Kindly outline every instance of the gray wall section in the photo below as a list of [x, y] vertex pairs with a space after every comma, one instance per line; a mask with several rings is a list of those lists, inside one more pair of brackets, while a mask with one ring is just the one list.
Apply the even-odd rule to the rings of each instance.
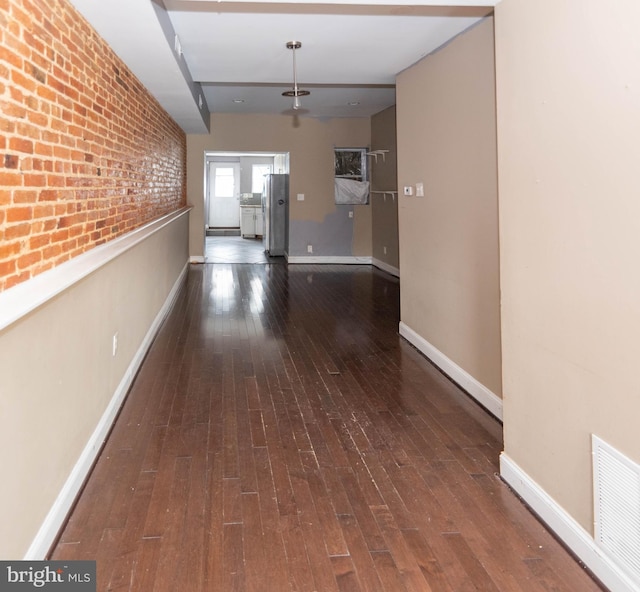
[[[326, 216], [322, 222], [303, 220], [290, 220], [290, 231], [289, 256], [353, 256], [354, 218], [349, 218], [349, 211], [353, 211], [354, 206], [336, 205], [336, 210]], [[308, 253], [307, 247], [310, 243], [313, 247], [313, 253]]]

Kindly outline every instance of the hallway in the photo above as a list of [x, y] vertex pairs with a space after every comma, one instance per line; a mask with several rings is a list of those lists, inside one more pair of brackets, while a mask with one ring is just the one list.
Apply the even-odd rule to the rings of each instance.
[[202, 591], [449, 591], [587, 592], [601, 590], [497, 477], [501, 427], [398, 335], [399, 281], [369, 266], [266, 264], [191, 265], [186, 283], [152, 347], [51, 559], [97, 559], [98, 590], [197, 592]]

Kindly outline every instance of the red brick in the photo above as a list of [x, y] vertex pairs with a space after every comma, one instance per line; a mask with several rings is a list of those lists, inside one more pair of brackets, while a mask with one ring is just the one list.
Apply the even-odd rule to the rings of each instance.
[[30, 234], [31, 224], [27, 223], [25, 223], [5, 227], [4, 236], [5, 240], [9, 240], [26, 237]]
[[[31, 237], [29, 241], [29, 249], [34, 250], [39, 249], [51, 243], [51, 237], [47, 234], [42, 234], [37, 236]], [[0, 252], [1, 254], [1, 249]]]
[[22, 174], [13, 172], [4, 171], [0, 170], [0, 186], [10, 187], [21, 186], [22, 184]]
[[23, 32], [23, 37], [28, 46], [32, 48], [36, 53], [42, 54], [44, 50], [44, 45], [39, 38], [33, 35], [29, 28], [25, 28]]
[[15, 222], [19, 222], [26, 221], [31, 219], [33, 215], [33, 209], [30, 207], [10, 207], [7, 212], [7, 223]]
[[0, 46], [0, 60], [4, 61], [8, 63], [16, 68], [21, 69], [23, 61], [22, 57], [14, 52], [5, 47]]
[[26, 115], [26, 108], [21, 105], [5, 101], [0, 101], [0, 110], [5, 117], [19, 119], [23, 119]]
[[43, 249], [43, 257], [46, 259], [55, 259], [60, 256], [62, 252], [62, 248], [59, 244], [55, 244]]
[[12, 71], [11, 79], [13, 83], [26, 90], [29, 92], [34, 92], [36, 88], [36, 84], [34, 80], [26, 76], [21, 72], [17, 70]]
[[15, 104], [21, 104], [26, 107], [26, 103], [25, 96], [21, 87], [13, 86], [9, 86], [9, 93], [10, 97]]
[[6, 242], [0, 243], [0, 260], [5, 260], [14, 257], [20, 253], [21, 244], [18, 240], [14, 242], [8, 243]]
[[18, 269], [23, 270], [28, 268], [41, 261], [43, 256], [41, 251], [33, 251], [19, 257], [17, 261], [17, 265]]
[[24, 186], [29, 187], [40, 187], [44, 186], [46, 182], [46, 178], [44, 174], [38, 174], [31, 173], [23, 175], [23, 180]]
[[31, 75], [36, 80], [41, 83], [45, 83], [47, 79], [47, 74], [40, 68], [35, 65], [36, 64], [30, 63], [32, 64], [25, 65], [25, 70], [28, 70]]
[[37, 91], [37, 95], [46, 100], [52, 102], [56, 100], [57, 94], [54, 90], [47, 86], [38, 86]]
[[57, 220], [52, 218], [53, 219], [44, 220], [42, 226], [42, 230], [45, 232], [49, 232], [57, 227]]
[[63, 229], [52, 233], [51, 238], [52, 242], [61, 242], [67, 240], [69, 236], [69, 232], [68, 229]]
[[41, 191], [38, 198], [39, 201], [53, 201], [58, 199], [58, 191], [45, 189]]
[[[3, 132], [9, 134], [13, 133], [15, 129], [15, 122], [4, 118], [0, 118], [0, 132]], [[0, 111], [5, 115], [4, 108], [9, 105], [5, 102], [0, 101]]]
[[33, 141], [22, 138], [15, 137], [10, 139], [9, 144], [10, 150], [31, 154], [33, 153]]
[[34, 218], [42, 219], [43, 218], [48, 218], [54, 216], [55, 211], [53, 205], [47, 203], [46, 205], [39, 204], [34, 206]]
[[72, 238], [76, 239], [76, 244], [78, 244], [81, 233], [82, 235], [83, 229], [82, 225], [76, 225], [78, 226], [74, 226], [69, 229], [69, 236]]
[[52, 156], [53, 154], [53, 147], [49, 145], [39, 143], [35, 146], [34, 151], [37, 154], [41, 156]]
[[60, 175], [47, 175], [46, 180], [48, 187], [65, 187], [65, 178]]
[[19, 160], [18, 156], [16, 155], [9, 154], [5, 154], [4, 159], [4, 166], [5, 168], [14, 169], [18, 168]]
[[[27, 121], [20, 122], [16, 127], [16, 134], [35, 141], [40, 140], [41, 136], [41, 129], [31, 123], [31, 116], [35, 114], [31, 111], [27, 113]], [[46, 116], [45, 119], [45, 124], [46, 122]]]
[[0, 261], [0, 276], [8, 276], [15, 273], [16, 269], [16, 260], [15, 259], [11, 260], [5, 261]]
[[27, 114], [27, 117], [30, 122], [39, 127], [43, 127], [47, 125], [48, 119], [45, 114], [33, 111], [29, 111]]
[[28, 190], [30, 189], [23, 190], [19, 190], [17, 189], [13, 191], [13, 204], [32, 204], [36, 202], [38, 194], [36, 190]]

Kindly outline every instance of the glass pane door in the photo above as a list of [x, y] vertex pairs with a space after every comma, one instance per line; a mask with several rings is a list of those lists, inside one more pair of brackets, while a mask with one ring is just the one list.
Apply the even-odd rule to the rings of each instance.
[[239, 163], [215, 163], [210, 163], [209, 188], [210, 186], [208, 224], [209, 228], [236, 228], [240, 226], [239, 188]]

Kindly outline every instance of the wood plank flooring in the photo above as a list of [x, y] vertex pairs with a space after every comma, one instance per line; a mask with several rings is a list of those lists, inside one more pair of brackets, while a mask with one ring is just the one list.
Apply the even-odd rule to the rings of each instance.
[[497, 476], [502, 428], [398, 335], [399, 287], [397, 280], [368, 266], [192, 265], [185, 285], [150, 351], [81, 496], [51, 555], [52, 559], [97, 559], [98, 590], [167, 591], [347, 592], [594, 591], [601, 589], [529, 512]]

